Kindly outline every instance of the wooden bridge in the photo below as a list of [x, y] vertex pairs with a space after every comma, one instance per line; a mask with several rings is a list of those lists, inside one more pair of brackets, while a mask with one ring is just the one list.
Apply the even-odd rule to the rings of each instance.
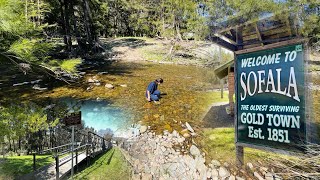
[[[97, 134], [90, 132], [84, 133], [86, 132], [77, 131], [77, 137], [80, 141], [59, 146], [53, 148], [47, 149], [38, 153], [34, 153], [34, 172], [18, 178], [23, 180], [28, 179], [61, 179], [67, 176], [71, 173], [73, 174], [72, 170], [77, 170], [80, 163], [87, 160], [87, 166], [89, 165], [90, 159], [112, 148], [112, 143], [106, 140], [102, 137]], [[36, 164], [36, 154], [52, 154], [52, 157], [56, 160], [53, 164], [43, 167], [37, 170], [35, 166]]]

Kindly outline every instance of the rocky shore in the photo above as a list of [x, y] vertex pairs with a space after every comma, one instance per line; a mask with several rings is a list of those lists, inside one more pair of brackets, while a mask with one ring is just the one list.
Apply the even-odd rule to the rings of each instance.
[[[186, 138], [175, 130], [171, 133], [165, 131], [160, 135], [156, 135], [153, 131], [148, 130], [146, 126], [141, 126], [139, 135], [130, 138], [122, 145], [123, 149], [123, 153], [133, 168], [133, 180], [149, 180], [153, 179], [166, 180], [178, 179], [191, 180], [199, 179], [204, 180], [213, 179], [211, 180], [224, 179], [236, 180], [247, 179], [265, 179], [269, 180], [274, 179], [281, 179], [280, 177], [268, 171], [268, 168], [262, 167], [255, 167], [249, 162], [244, 168], [239, 169], [226, 163], [220, 162], [216, 160], [211, 160], [210, 162], [206, 162], [205, 155], [197, 146], [197, 144], [192, 140], [192, 136]], [[188, 128], [189, 133], [195, 133], [190, 129]]]

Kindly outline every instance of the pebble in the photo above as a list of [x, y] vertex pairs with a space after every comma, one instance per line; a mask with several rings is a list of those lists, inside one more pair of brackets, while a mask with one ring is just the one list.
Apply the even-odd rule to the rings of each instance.
[[253, 167], [252, 163], [247, 163], [247, 165], [252, 171]]
[[236, 180], [246, 180], [244, 178], [236, 176]]
[[190, 148], [190, 151], [191, 155], [195, 156], [199, 156], [200, 154], [200, 150], [194, 145], [193, 144]]
[[258, 172], [254, 172], [254, 176], [259, 180], [264, 180], [264, 179]]
[[190, 124], [187, 122], [185, 123], [187, 128], [190, 132], [194, 133], [194, 131]]
[[140, 129], [140, 133], [142, 134], [146, 132], [147, 130], [147, 126], [141, 126]]
[[184, 133], [183, 136], [184, 138], [188, 138], [192, 136], [188, 133]]
[[111, 84], [107, 84], [106, 83], [105, 88], [112, 89], [115, 87]]
[[95, 81], [91, 78], [90, 78], [86, 81], [89, 83], [94, 83]]
[[219, 177], [219, 173], [217, 169], [212, 169], [211, 174], [212, 177]]
[[221, 165], [221, 163], [217, 160], [213, 160], [212, 159], [211, 164], [216, 167], [220, 167]]
[[221, 166], [219, 169], [219, 175], [221, 178], [225, 178], [230, 176], [230, 172], [224, 167]]

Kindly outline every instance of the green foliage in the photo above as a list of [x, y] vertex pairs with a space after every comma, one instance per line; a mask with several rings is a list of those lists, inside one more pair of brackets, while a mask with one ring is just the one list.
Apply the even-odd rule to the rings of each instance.
[[28, 133], [33, 133], [38, 131], [47, 129], [56, 125], [58, 121], [47, 122], [47, 116], [43, 109], [32, 103], [22, 103], [20, 104], [12, 103], [7, 106], [2, 106], [0, 116], [1, 119], [0, 124], [1, 129], [0, 133], [1, 137], [0, 141], [4, 143], [4, 138], [17, 139], [24, 136]]
[[53, 45], [52, 43], [44, 42], [39, 41], [41, 40], [33, 39], [32, 40], [26, 39], [20, 39], [12, 44], [8, 52], [14, 54], [23, 61], [32, 62], [37, 62], [39, 63], [44, 61], [49, 58], [48, 54], [53, 47]]
[[76, 72], [76, 66], [80, 64], [81, 64], [82, 60], [81, 62], [81, 59], [77, 58], [75, 59], [69, 59], [62, 61], [61, 65], [60, 65], [62, 69], [68, 72]]

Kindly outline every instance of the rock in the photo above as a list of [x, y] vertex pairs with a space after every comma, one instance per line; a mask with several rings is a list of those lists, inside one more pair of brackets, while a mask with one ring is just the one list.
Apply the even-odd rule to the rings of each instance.
[[200, 154], [200, 150], [194, 145], [193, 144], [190, 148], [190, 151], [191, 155], [195, 156], [199, 156]]
[[111, 84], [107, 84], [106, 83], [105, 88], [112, 89], [115, 87]]
[[264, 180], [264, 179], [259, 173], [255, 172], [254, 171], [254, 176], [259, 180]]
[[92, 85], [91, 87], [90, 85], [89, 88], [88, 86], [86, 90], [89, 91], [93, 89]]
[[252, 171], [253, 167], [252, 163], [247, 163], [247, 165]]
[[215, 169], [212, 169], [211, 174], [212, 178], [217, 177], [219, 177], [219, 173], [217, 169], [213, 168]]
[[108, 74], [108, 72], [100, 72], [97, 74], [101, 75]]
[[226, 161], [223, 165], [225, 166], [223, 167], [227, 167], [228, 169], [229, 165]]
[[187, 128], [190, 132], [194, 133], [194, 130], [193, 129], [187, 121], [186, 123], [185, 123]]
[[236, 176], [236, 180], [246, 180], [244, 178]]
[[265, 174], [265, 179], [268, 180], [273, 180], [274, 178], [272, 173], [269, 172]]
[[172, 135], [174, 138], [179, 136], [178, 132], [175, 130], [173, 130]]
[[128, 87], [127, 84], [122, 84], [119, 86], [124, 87]]
[[147, 126], [143, 126], [143, 124], [140, 128], [140, 133], [142, 134], [146, 132], [147, 130]]
[[211, 163], [214, 167], [220, 167], [221, 165], [221, 163], [217, 160], [212, 160]]
[[182, 134], [189, 132], [188, 129], [183, 129], [183, 130], [179, 132]]
[[91, 78], [90, 78], [86, 81], [89, 83], [94, 83], [95, 81]]
[[233, 175], [232, 174], [229, 178], [229, 180], [236, 180], [235, 176]]
[[193, 136], [197, 136], [197, 133], [191, 133], [190, 132], [191, 136], [195, 137]]
[[47, 90], [47, 88], [42, 88], [37, 84], [35, 84], [32, 88], [36, 90], [43, 91], [43, 90]]
[[161, 146], [161, 151], [164, 152], [166, 151], [166, 148], [163, 146]]
[[[12, 85], [14, 86], [21, 86], [22, 85], [29, 84], [29, 82], [24, 82], [22, 83], [18, 83]], [[32, 84], [32, 83], [31, 82], [31, 84]]]
[[222, 178], [226, 178], [230, 176], [230, 172], [224, 167], [221, 166], [218, 171], [219, 171], [219, 176]]
[[152, 175], [148, 173], [142, 173], [141, 178], [141, 180], [152, 180]]
[[188, 138], [192, 136], [188, 133], [184, 133], [183, 136], [184, 138]]
[[132, 180], [140, 180], [140, 174], [133, 174], [132, 176]]
[[264, 175], [268, 172], [268, 168], [264, 167], [260, 167], [259, 169], [262, 174]]
[[96, 86], [100, 86], [102, 84], [99, 82], [95, 82], [94, 85]]

